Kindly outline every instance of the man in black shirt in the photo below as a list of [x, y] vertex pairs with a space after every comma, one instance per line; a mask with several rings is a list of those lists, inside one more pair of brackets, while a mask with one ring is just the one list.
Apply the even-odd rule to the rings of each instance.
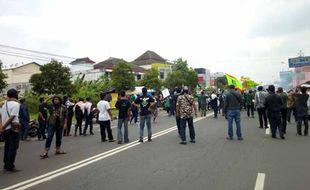
[[266, 97], [264, 105], [267, 110], [267, 115], [269, 119], [271, 131], [272, 133], [272, 138], [276, 138], [276, 134], [277, 128], [278, 128], [281, 139], [285, 139], [283, 129], [281, 122], [281, 108], [283, 104], [281, 97], [276, 94], [275, 93], [275, 86], [273, 85], [271, 85], [268, 87], [269, 91], [269, 95]]
[[152, 141], [151, 119], [152, 115], [150, 109], [154, 104], [154, 100], [151, 96], [147, 95], [147, 88], [144, 87], [142, 90], [143, 95], [136, 99], [134, 103], [135, 106], [140, 105], [140, 133], [139, 142], [143, 142], [144, 131], [145, 123], [145, 121], [148, 129], [148, 140], [149, 142]]
[[41, 136], [44, 139], [46, 139], [46, 127], [47, 123], [48, 111], [46, 102], [45, 102], [43, 97], [42, 97], [38, 100], [40, 101], [38, 117], [39, 127], [38, 136], [38, 140], [41, 140]]
[[116, 102], [115, 107], [119, 110], [118, 121], [118, 144], [122, 144], [123, 142], [122, 127], [124, 124], [124, 143], [128, 143], [129, 142], [128, 133], [128, 123], [130, 116], [131, 105], [130, 101], [126, 98], [126, 94], [125, 91], [121, 91], [120, 94], [120, 99]]
[[309, 98], [309, 96], [307, 93], [307, 89], [306, 87], [302, 87], [301, 90], [302, 94], [297, 94], [296, 110], [297, 120], [297, 135], [302, 136], [302, 122], [304, 122], [305, 127], [304, 131], [304, 135], [307, 136], [308, 134], [308, 107], [307, 103]]

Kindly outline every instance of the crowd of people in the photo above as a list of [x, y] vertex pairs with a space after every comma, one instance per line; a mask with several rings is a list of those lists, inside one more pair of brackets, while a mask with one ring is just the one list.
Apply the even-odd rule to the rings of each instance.
[[[39, 124], [38, 141], [45, 140], [44, 150], [40, 156], [43, 159], [48, 158], [51, 145], [54, 136], [56, 136], [56, 149], [55, 154], [65, 154], [66, 152], [61, 149], [62, 140], [63, 136], [71, 136], [71, 127], [74, 128], [74, 136], [81, 136], [94, 135], [93, 126], [93, 121], [96, 117], [100, 127], [100, 132], [101, 142], [113, 142], [117, 141], [118, 144], [129, 143], [128, 126], [132, 122], [137, 123], [139, 118], [139, 137], [138, 142], [144, 143], [144, 129], [146, 124], [147, 130], [147, 141], [152, 142], [152, 123], [155, 123], [158, 115], [158, 106], [163, 105], [168, 112], [169, 116], [175, 116], [177, 129], [180, 140], [180, 144], [187, 145], [186, 127], [188, 126], [189, 130], [190, 143], [196, 143], [195, 135], [194, 120], [199, 109], [202, 117], [206, 117], [206, 111], [213, 109], [213, 118], [217, 119], [220, 112], [227, 119], [228, 127], [227, 140], [234, 140], [233, 123], [235, 120], [236, 126], [236, 134], [238, 140], [243, 140], [241, 129], [241, 110], [246, 108], [248, 117], [254, 118], [255, 111], [257, 111], [259, 120], [259, 128], [268, 128], [269, 122], [272, 134], [272, 138], [276, 138], [277, 130], [281, 139], [285, 139], [286, 129], [287, 122], [291, 122], [291, 115], [293, 112], [297, 127], [297, 135], [308, 135], [308, 102], [309, 96], [306, 88], [299, 88], [294, 92], [290, 90], [287, 94], [280, 86], [276, 91], [274, 86], [270, 85], [266, 91], [261, 86], [254, 90], [240, 93], [232, 84], [230, 87], [218, 95], [215, 90], [211, 93], [201, 92], [198, 97], [198, 111], [195, 99], [187, 87], [177, 88], [172, 91], [170, 96], [163, 99], [161, 94], [153, 93], [149, 94], [147, 88], [142, 88], [142, 94], [138, 95], [127, 95], [125, 91], [120, 91], [118, 99], [115, 106], [118, 111], [117, 124], [117, 139], [114, 139], [111, 127], [111, 121], [114, 119], [111, 110], [111, 96], [107, 93], [100, 93], [100, 101], [95, 105], [90, 96], [85, 99], [81, 98], [75, 102], [69, 96], [53, 96], [49, 98], [39, 98], [38, 119]], [[10, 89], [7, 93], [7, 99], [1, 107], [1, 116], [0, 131], [3, 135], [5, 140], [4, 157], [4, 171], [16, 171], [14, 163], [20, 139], [27, 141], [28, 137], [29, 118], [29, 112], [25, 103], [25, 99], [18, 99], [18, 92], [14, 89]], [[302, 134], [302, 121], [306, 125]], [[73, 120], [74, 116], [76, 121], [73, 126]]]

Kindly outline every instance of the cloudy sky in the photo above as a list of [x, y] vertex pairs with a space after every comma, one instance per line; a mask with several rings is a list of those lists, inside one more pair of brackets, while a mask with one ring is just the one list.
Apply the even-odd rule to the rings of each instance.
[[[132, 61], [147, 50], [153, 50], [166, 59], [171, 60], [181, 57], [187, 60], [191, 67], [202, 67], [207, 68], [214, 72], [225, 72], [238, 76], [248, 76], [259, 82], [268, 83], [278, 78], [278, 72], [283, 69], [287, 69], [287, 58], [296, 56], [301, 49], [306, 55], [310, 55], [310, 0], [172, 0], [91, 0], [85, 1], [71, 0], [0, 0], [0, 44], [47, 52], [74, 57], [89, 57], [97, 62], [101, 61], [111, 56], [122, 58], [128, 61]], [[6, 64], [31, 61], [16, 57], [5, 56], [0, 54], [0, 59]], [[9, 50], [0, 46], [0, 50]]]

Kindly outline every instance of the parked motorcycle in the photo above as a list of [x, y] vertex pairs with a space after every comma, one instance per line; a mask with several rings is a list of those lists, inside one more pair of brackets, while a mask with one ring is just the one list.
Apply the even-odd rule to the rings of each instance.
[[29, 127], [28, 134], [30, 137], [36, 137], [38, 134], [39, 129], [39, 125], [35, 120], [31, 120], [29, 123]]

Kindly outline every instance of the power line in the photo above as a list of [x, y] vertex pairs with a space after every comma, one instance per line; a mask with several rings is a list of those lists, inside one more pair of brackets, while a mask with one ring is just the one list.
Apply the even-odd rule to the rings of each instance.
[[30, 59], [35, 60], [46, 61], [50, 61], [50, 60], [38, 58], [26, 56], [14, 54], [2, 52], [0, 52], [0, 54], [9, 56], [18, 57]]
[[0, 48], [0, 52], [8, 54], [12, 54], [16, 55], [29, 57], [33, 57], [41, 59], [46, 59], [50, 60], [51, 59], [55, 57], [50, 57], [40, 56], [32, 54], [30, 54], [18, 53], [13, 51], [1, 50]]
[[23, 51], [35, 53], [48, 55], [51, 56], [60, 57], [68, 59], [75, 59], [77, 58], [67, 56], [59, 55], [50, 53], [44, 52], [33, 50], [27, 49], [16, 47], [6, 45], [0, 44], [0, 48], [1, 47], [12, 49]]
[[[31, 60], [44, 61], [48, 62], [52, 60], [54, 58], [47, 59], [49, 58], [43, 59], [45, 58], [35, 57], [25, 55], [21, 55], [12, 53], [1, 52], [1, 51], [0, 49], [0, 54], [9, 56], [16, 57], [25, 58]], [[69, 62], [64, 62], [62, 63], [66, 64]], [[57, 60], [56, 58], [55, 60]]]

